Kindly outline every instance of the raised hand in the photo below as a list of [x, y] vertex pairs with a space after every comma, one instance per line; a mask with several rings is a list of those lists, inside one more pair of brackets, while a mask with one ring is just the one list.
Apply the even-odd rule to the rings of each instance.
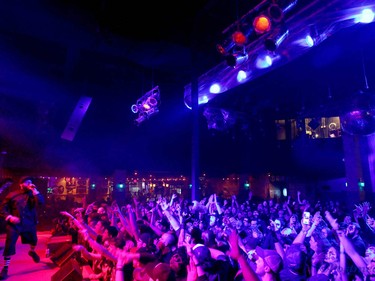
[[322, 220], [322, 215], [321, 217], [320, 211], [317, 211], [314, 215], [312, 219], [312, 223], [316, 225], [316, 226], [319, 225], [319, 224]]
[[160, 203], [160, 205], [163, 211], [167, 210], [169, 207], [169, 205], [164, 201]]
[[20, 218], [15, 216], [10, 216], [9, 221], [13, 224], [19, 224], [20, 222]]
[[371, 208], [371, 204], [370, 203], [366, 201], [366, 203], [365, 201], [362, 205], [363, 214], [366, 215]]
[[237, 260], [240, 258], [241, 254], [241, 252], [238, 244], [239, 238], [236, 232], [237, 231], [232, 231], [228, 237], [228, 241], [230, 246], [230, 250], [227, 253], [232, 259]]
[[327, 220], [330, 224], [332, 228], [332, 229], [337, 230], [339, 229], [339, 224], [337, 223], [337, 219], [333, 218], [329, 211], [326, 211], [325, 214], [325, 216]]
[[68, 217], [72, 219], [74, 219], [74, 216], [69, 213], [66, 211], [61, 211], [60, 214]]

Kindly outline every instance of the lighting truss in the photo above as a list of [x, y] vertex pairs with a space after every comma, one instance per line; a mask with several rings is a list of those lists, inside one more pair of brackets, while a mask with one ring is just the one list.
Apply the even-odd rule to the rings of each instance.
[[[282, 21], [278, 22], [278, 26], [263, 34], [259, 35], [253, 40], [249, 40], [244, 47], [245, 53], [234, 57], [238, 63], [237, 58], [245, 58], [241, 64], [229, 65], [225, 60], [198, 77], [198, 105], [207, 103], [218, 95], [238, 86], [251, 81], [264, 74], [288, 63], [309, 51], [312, 46], [316, 46], [340, 30], [354, 25], [373, 21], [369, 11], [375, 9], [375, 0], [368, 1], [362, 0], [315, 0], [313, 1], [306, 1], [290, 10], [287, 17], [284, 16]], [[233, 34], [238, 26], [251, 25], [250, 20], [263, 13], [267, 6], [268, 1], [263, 1], [256, 8], [251, 10], [240, 19], [225, 30], [225, 34]], [[184, 102], [189, 109], [192, 105], [192, 84], [190, 83], [184, 86]], [[234, 45], [227, 40], [218, 50], [227, 56]], [[312, 26], [320, 33], [309, 37], [311, 43], [306, 43]], [[366, 7], [368, 13], [364, 15], [368, 20], [359, 20], [359, 16]], [[283, 40], [269, 41], [273, 38]], [[241, 71], [241, 79], [238, 78]], [[286, 29], [288, 33], [282, 32]]]

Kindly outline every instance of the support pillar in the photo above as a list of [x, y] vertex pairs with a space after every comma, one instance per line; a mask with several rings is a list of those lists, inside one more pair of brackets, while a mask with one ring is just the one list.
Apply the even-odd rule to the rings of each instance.
[[[360, 135], [351, 135], [347, 133], [343, 133], [342, 137], [345, 157], [345, 166], [347, 182], [347, 187], [349, 192], [348, 196], [352, 202], [367, 201], [372, 200], [375, 189], [375, 134], [366, 136]], [[364, 182], [364, 186], [359, 185], [360, 182]]]

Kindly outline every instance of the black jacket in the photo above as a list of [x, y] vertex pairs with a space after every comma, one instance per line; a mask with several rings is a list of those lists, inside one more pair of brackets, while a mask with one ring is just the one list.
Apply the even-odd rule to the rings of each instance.
[[40, 193], [34, 196], [31, 191], [18, 190], [9, 193], [2, 202], [0, 208], [0, 217], [6, 220], [9, 215], [15, 216], [20, 218], [20, 224], [13, 225], [8, 219], [7, 224], [21, 229], [34, 226], [38, 223], [36, 206], [43, 205], [45, 201], [43, 195]]

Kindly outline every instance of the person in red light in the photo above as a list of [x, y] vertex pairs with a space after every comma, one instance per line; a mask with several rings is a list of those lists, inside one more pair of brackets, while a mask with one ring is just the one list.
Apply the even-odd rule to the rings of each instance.
[[22, 177], [19, 182], [20, 189], [9, 193], [2, 202], [0, 208], [0, 217], [6, 220], [6, 240], [3, 252], [4, 260], [4, 266], [0, 274], [0, 280], [5, 280], [8, 276], [8, 269], [12, 256], [16, 254], [16, 244], [19, 237], [21, 236], [22, 244], [29, 244], [30, 246], [29, 256], [37, 263], [41, 260], [35, 251], [38, 239], [37, 234], [37, 211], [36, 209], [37, 205], [41, 205], [45, 202], [43, 196], [37, 189], [33, 183], [31, 177]]

